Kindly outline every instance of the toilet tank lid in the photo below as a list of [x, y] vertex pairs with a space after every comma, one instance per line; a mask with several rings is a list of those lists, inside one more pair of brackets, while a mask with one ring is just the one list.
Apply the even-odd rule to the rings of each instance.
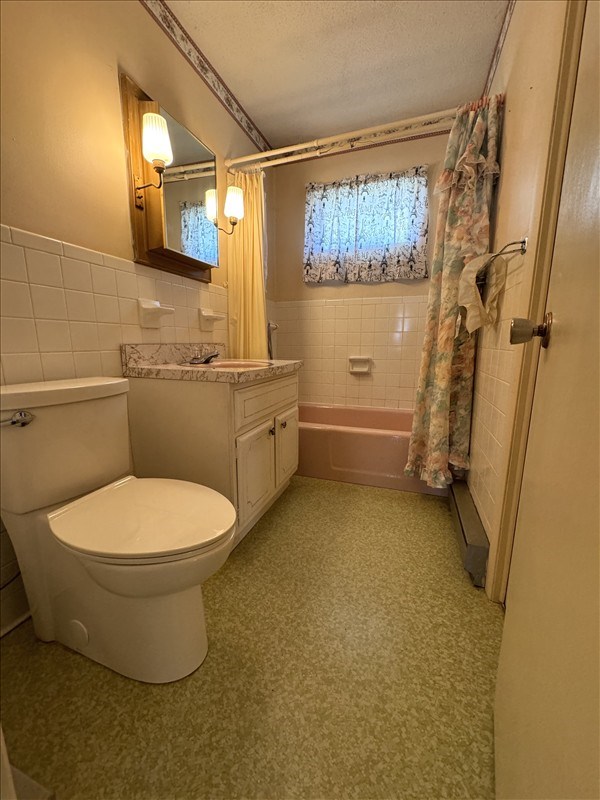
[[123, 393], [128, 391], [129, 383], [126, 378], [106, 377], [84, 378], [6, 385], [0, 387], [0, 410], [7, 411], [65, 404], [106, 397]]

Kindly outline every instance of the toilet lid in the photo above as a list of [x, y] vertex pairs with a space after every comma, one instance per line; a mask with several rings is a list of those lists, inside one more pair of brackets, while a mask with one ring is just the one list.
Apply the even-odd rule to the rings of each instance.
[[67, 547], [92, 555], [126, 559], [160, 557], [202, 549], [214, 545], [230, 533], [236, 521], [235, 508], [225, 497], [208, 487], [185, 481], [165, 479], [138, 479], [130, 475], [48, 514], [50, 527], [54, 535]]

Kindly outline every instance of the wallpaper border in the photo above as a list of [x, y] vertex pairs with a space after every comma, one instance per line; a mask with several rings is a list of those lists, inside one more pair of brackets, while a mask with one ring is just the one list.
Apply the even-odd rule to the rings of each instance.
[[138, 0], [190, 64], [198, 75], [206, 84], [232, 117], [260, 151], [270, 150], [271, 146], [212, 65], [196, 44], [164, 0]]

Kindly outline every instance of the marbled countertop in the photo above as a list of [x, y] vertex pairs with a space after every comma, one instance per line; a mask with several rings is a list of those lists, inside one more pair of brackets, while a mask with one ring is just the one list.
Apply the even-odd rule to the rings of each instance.
[[[219, 382], [241, 384], [292, 374], [299, 370], [303, 362], [292, 360], [269, 360], [268, 365], [257, 367], [221, 367], [205, 365], [194, 366], [181, 363], [194, 356], [193, 350], [198, 349], [197, 345], [129, 345], [122, 345], [123, 373], [125, 377], [131, 377], [208, 382]], [[199, 348], [202, 355], [216, 349], [220, 349], [219, 344], [208, 346], [201, 344]]]

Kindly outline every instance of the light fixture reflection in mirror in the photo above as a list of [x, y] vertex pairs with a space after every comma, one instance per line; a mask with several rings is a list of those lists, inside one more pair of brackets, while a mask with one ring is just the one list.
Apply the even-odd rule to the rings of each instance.
[[164, 222], [168, 247], [212, 266], [218, 266], [218, 236], [214, 225], [207, 219], [205, 207], [205, 195], [208, 190], [216, 191], [216, 162], [214, 154], [194, 136], [161, 108], [161, 113], [166, 120], [173, 148], [174, 157], [172, 165], [167, 167], [164, 174], [163, 203]]
[[232, 234], [239, 220], [244, 217], [244, 211], [243, 190], [239, 187], [229, 186], [227, 192], [224, 209], [225, 216], [229, 217], [229, 221], [232, 229], [228, 231], [218, 226], [218, 208], [216, 190], [208, 190], [205, 194], [205, 201], [206, 215], [207, 219], [211, 221], [217, 229], [228, 235]]
[[205, 192], [205, 202], [206, 216], [213, 224], [217, 224], [218, 216], [218, 211], [216, 189], [210, 189]]

